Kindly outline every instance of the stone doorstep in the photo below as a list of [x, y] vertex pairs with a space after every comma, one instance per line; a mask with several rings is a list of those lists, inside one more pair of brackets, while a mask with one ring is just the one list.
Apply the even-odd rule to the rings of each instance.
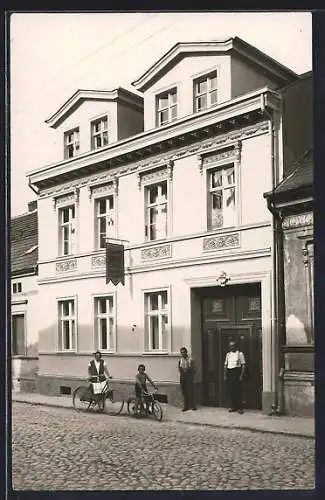
[[[167, 421], [172, 421], [183, 424], [213, 427], [238, 429], [259, 432], [281, 434], [297, 437], [314, 438], [314, 419], [310, 418], [292, 417], [285, 416], [281, 417], [269, 417], [261, 413], [247, 412], [242, 415], [233, 414], [229, 415], [225, 409], [206, 408], [201, 406], [196, 413], [190, 410], [185, 414], [181, 413], [181, 409], [162, 404], [164, 415]], [[71, 396], [53, 396], [49, 397], [33, 393], [29, 394], [25, 394], [14, 391], [12, 394], [12, 402], [18, 402], [36, 405], [56, 407], [70, 409], [72, 408], [72, 401]]]

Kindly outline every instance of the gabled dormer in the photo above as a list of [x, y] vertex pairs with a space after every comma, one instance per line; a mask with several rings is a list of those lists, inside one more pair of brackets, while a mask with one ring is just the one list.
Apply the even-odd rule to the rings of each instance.
[[68, 159], [89, 151], [99, 149], [117, 141], [139, 133], [143, 131], [143, 97], [120, 87], [112, 91], [96, 90], [78, 90], [45, 122], [57, 131], [56, 145], [60, 150], [59, 158]]
[[297, 75], [262, 52], [238, 38], [234, 37], [222, 41], [188, 42], [180, 42], [175, 45], [132, 84], [137, 90], [144, 93], [144, 126], [146, 130], [165, 125], [190, 114], [203, 112], [220, 104], [251, 91], [267, 86], [273, 89], [280, 88], [296, 79]]

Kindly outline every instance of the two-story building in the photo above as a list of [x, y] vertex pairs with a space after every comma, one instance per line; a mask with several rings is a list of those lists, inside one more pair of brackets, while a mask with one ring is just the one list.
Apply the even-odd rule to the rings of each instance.
[[[101, 350], [114, 377], [127, 392], [132, 390], [138, 363], [143, 362], [171, 404], [180, 402], [177, 362], [180, 346], [187, 346], [197, 362], [196, 390], [199, 403], [224, 407], [227, 403], [222, 374], [224, 357], [229, 339], [237, 340], [248, 360], [250, 375], [246, 388], [246, 406], [269, 412], [276, 398], [279, 365], [276, 321], [277, 307], [274, 283], [274, 222], [262, 194], [272, 191], [282, 178], [282, 110], [280, 89], [299, 78], [296, 74], [237, 37], [222, 41], [178, 43], [133, 83], [137, 93], [119, 89], [112, 91], [78, 91], [46, 121], [57, 133], [56, 143], [60, 144], [61, 160], [28, 173], [29, 186], [38, 194], [39, 250], [39, 310], [44, 312], [39, 318], [39, 364], [38, 391], [53, 394], [68, 393], [86, 376], [88, 360], [97, 347]], [[125, 247], [125, 286], [105, 282], [105, 245], [107, 237], [123, 240]]]
[[38, 232], [37, 201], [28, 203], [28, 213], [14, 217], [11, 221], [11, 345], [12, 357], [11, 361], [12, 371], [12, 388], [17, 391], [21, 390], [29, 392], [35, 390], [35, 376], [38, 366], [38, 329], [37, 320], [39, 313], [37, 304], [38, 242]]

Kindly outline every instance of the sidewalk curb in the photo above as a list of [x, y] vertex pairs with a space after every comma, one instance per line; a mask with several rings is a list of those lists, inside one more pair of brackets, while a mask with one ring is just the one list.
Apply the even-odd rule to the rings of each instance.
[[[315, 439], [315, 436], [310, 435], [297, 432], [297, 433], [289, 431], [279, 430], [262, 429], [254, 427], [235, 425], [237, 424], [220, 424], [216, 423], [214, 424], [202, 422], [193, 422], [176, 419], [172, 419], [170, 420], [166, 420], [163, 422], [171, 422], [202, 427], [218, 428], [222, 428], [240, 430], [255, 432], [256, 433], [275, 434], [293, 437], [296, 437], [308, 439]], [[35, 406], [42, 406], [59, 408], [69, 410], [73, 409], [73, 406], [60, 405], [56, 403], [51, 403], [25, 400], [12, 398], [12, 402], [34, 405]]]

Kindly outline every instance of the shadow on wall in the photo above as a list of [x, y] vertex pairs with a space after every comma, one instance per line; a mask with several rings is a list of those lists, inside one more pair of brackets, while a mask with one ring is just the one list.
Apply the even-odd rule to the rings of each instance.
[[27, 356], [30, 357], [38, 357], [38, 342], [36, 342], [32, 344], [28, 344], [27, 349]]

